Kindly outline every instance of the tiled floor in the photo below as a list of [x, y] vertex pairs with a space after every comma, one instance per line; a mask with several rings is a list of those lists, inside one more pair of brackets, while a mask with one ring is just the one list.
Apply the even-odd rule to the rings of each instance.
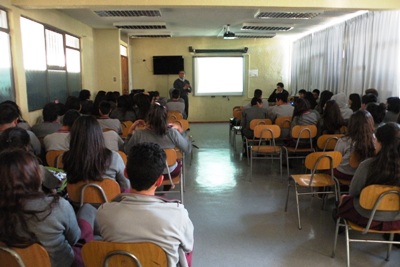
[[[294, 194], [290, 196], [288, 212], [283, 212], [287, 189], [287, 176], [285, 172], [282, 179], [279, 174], [278, 164], [268, 160], [255, 162], [253, 181], [249, 181], [249, 166], [246, 159], [241, 158], [239, 151], [241, 147], [240, 136], [237, 137], [237, 152], [233, 150], [228, 141], [228, 124], [199, 124], [192, 123], [190, 132], [199, 148], [194, 150], [192, 166], [187, 160], [186, 178], [185, 205], [195, 226], [195, 242], [193, 267], [226, 266], [345, 266], [346, 260], [344, 235], [339, 236], [336, 258], [331, 258], [334, 229], [334, 223], [331, 216], [333, 204], [329, 202], [325, 210], [321, 210], [321, 200], [306, 196], [300, 200], [303, 229], [298, 231]], [[390, 262], [384, 261], [386, 246], [378, 244], [352, 244], [351, 249], [352, 254], [351, 261], [353, 266], [400, 266], [400, 249], [394, 248]]]

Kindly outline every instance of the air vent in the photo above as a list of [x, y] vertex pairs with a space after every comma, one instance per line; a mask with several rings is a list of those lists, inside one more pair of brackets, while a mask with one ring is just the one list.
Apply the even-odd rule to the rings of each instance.
[[275, 32], [280, 31], [288, 31], [292, 29], [293, 29], [293, 27], [288, 25], [266, 25], [258, 24], [244, 23], [242, 26], [241, 30], [245, 30], [264, 31], [271, 31]]
[[129, 37], [132, 38], [168, 38], [172, 37], [171, 34], [167, 33], [162, 33], [158, 34], [130, 34]]
[[321, 13], [303, 12], [264, 12], [260, 11], [255, 14], [255, 18], [264, 19], [273, 19], [271, 18], [280, 19], [311, 19], [319, 15]]
[[167, 29], [166, 24], [167, 23], [153, 22], [155, 23], [150, 22], [140, 23], [141, 22], [136, 23], [128, 22], [120, 22], [118, 23], [114, 23], [113, 25], [118, 28], [121, 29], [141, 30], [163, 30]]
[[248, 33], [250, 34], [236, 34], [236, 38], [239, 39], [246, 39], [263, 38], [272, 38], [276, 36], [277, 35], [273, 33], [269, 34], [252, 34]]
[[99, 11], [94, 11], [98, 16], [103, 17], [161, 17], [161, 13], [160, 10], [101, 10]]

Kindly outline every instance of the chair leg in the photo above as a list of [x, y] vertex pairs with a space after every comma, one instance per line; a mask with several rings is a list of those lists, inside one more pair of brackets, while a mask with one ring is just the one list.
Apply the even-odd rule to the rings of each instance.
[[296, 201], [297, 209], [298, 225], [298, 229], [300, 230], [302, 229], [301, 222], [300, 212], [299, 201], [299, 195], [297, 190], [297, 186], [295, 182], [295, 189]]
[[282, 151], [280, 154], [280, 175], [282, 179]]
[[284, 211], [287, 212], [288, 203], [290, 188], [291, 184], [290, 186], [290, 177], [289, 179], [287, 189], [287, 195], [285, 205]]
[[248, 157], [250, 157], [250, 182], [252, 182], [253, 170], [253, 152], [251, 148], [250, 152], [250, 156], [248, 153]]
[[[393, 244], [391, 243], [389, 243], [388, 246], [387, 255], [385, 260], [388, 261], [389, 261], [390, 257], [390, 255], [392, 248]], [[389, 241], [393, 241], [394, 237], [394, 233], [390, 233], [390, 236]]]
[[333, 246], [332, 253], [331, 257], [334, 258], [335, 256], [336, 249], [337, 245], [337, 241], [339, 229], [340, 222], [340, 218], [339, 217], [336, 221], [335, 231], [334, 242]]
[[350, 267], [350, 248], [349, 231], [349, 227], [346, 221], [345, 222], [345, 227], [346, 243], [346, 255], [347, 263], [347, 267]]

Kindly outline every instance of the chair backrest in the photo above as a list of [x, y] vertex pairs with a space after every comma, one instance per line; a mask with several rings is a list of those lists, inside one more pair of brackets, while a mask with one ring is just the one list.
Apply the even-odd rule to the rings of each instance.
[[126, 165], [127, 161], [127, 156], [125, 152], [121, 151], [117, 151], [117, 152], [121, 157], [125, 165]]
[[256, 125], [254, 129], [254, 137], [260, 139], [276, 139], [280, 137], [281, 131], [280, 127], [277, 125]]
[[271, 125], [272, 123], [273, 122], [269, 119], [254, 119], [250, 121], [250, 125], [249, 125], [251, 130], [255, 130], [253, 129], [258, 125]]
[[165, 153], [166, 153], [167, 165], [170, 166], [174, 165], [176, 163], [177, 159], [177, 155], [176, 150], [172, 148], [167, 148], [169, 149], [164, 149]]
[[119, 185], [115, 180], [104, 178], [103, 181], [82, 181], [74, 184], [68, 183], [67, 188], [68, 195], [72, 202], [79, 203], [83, 206], [83, 203], [100, 204], [108, 202], [122, 192]]
[[297, 125], [292, 128], [291, 133], [292, 137], [296, 139], [300, 138], [301, 139], [308, 139], [316, 137], [317, 133], [317, 129], [316, 125]]
[[46, 159], [47, 165], [51, 167], [58, 168], [62, 169], [63, 167], [62, 158], [62, 154], [66, 151], [62, 150], [49, 150], [46, 154]]
[[370, 185], [362, 189], [359, 202], [361, 206], [365, 209], [372, 210], [376, 205], [376, 210], [385, 211], [400, 211], [400, 186], [376, 185]]
[[344, 135], [342, 134], [326, 134], [319, 136], [317, 140], [317, 148], [323, 151], [333, 151], [339, 138], [340, 138]]
[[189, 128], [189, 124], [188, 120], [182, 119], [180, 119], [173, 122], [173, 124], [175, 124], [179, 126], [184, 130], [182, 131], [187, 131], [190, 127]]
[[233, 110], [233, 117], [237, 120], [241, 120], [242, 116], [242, 108], [238, 106], [239, 107], [235, 107]]
[[122, 130], [121, 138], [126, 138], [128, 136], [130, 127], [132, 126], [133, 122], [131, 121], [124, 121], [122, 122], [121, 123], [121, 132]]
[[136, 267], [140, 266], [147, 267], [167, 267], [167, 256], [164, 250], [159, 246], [153, 243], [148, 242], [134, 243], [123, 243], [99, 241], [92, 241], [84, 245], [82, 249], [82, 254], [84, 262], [86, 266], [91, 266], [102, 267], [100, 266], [127, 267], [132, 266]]
[[12, 248], [4, 246], [0, 243], [0, 266], [15, 267], [35, 267], [39, 266], [44, 267], [51, 267], [51, 264], [49, 256], [46, 250], [41, 245], [37, 244], [33, 244], [25, 248]]
[[307, 155], [305, 161], [305, 165], [307, 169], [316, 171], [317, 170], [328, 170], [338, 167], [342, 160], [342, 155], [340, 152], [336, 151], [327, 151], [325, 152], [313, 152]]
[[281, 117], [277, 117], [275, 120], [274, 124], [279, 125], [281, 129], [285, 128], [289, 128], [291, 127], [291, 123], [292, 117], [290, 116], [285, 116]]
[[179, 120], [183, 119], [183, 115], [180, 112], [176, 111], [168, 111], [167, 115], [167, 119], [169, 123], [172, 123], [178, 120]]

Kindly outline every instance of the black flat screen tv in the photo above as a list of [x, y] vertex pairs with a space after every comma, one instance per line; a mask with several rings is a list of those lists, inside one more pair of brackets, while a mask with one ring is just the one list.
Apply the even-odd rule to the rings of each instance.
[[183, 56], [153, 56], [153, 74], [156, 75], [163, 75], [174, 74], [178, 75], [179, 71], [184, 70], [184, 60]]

